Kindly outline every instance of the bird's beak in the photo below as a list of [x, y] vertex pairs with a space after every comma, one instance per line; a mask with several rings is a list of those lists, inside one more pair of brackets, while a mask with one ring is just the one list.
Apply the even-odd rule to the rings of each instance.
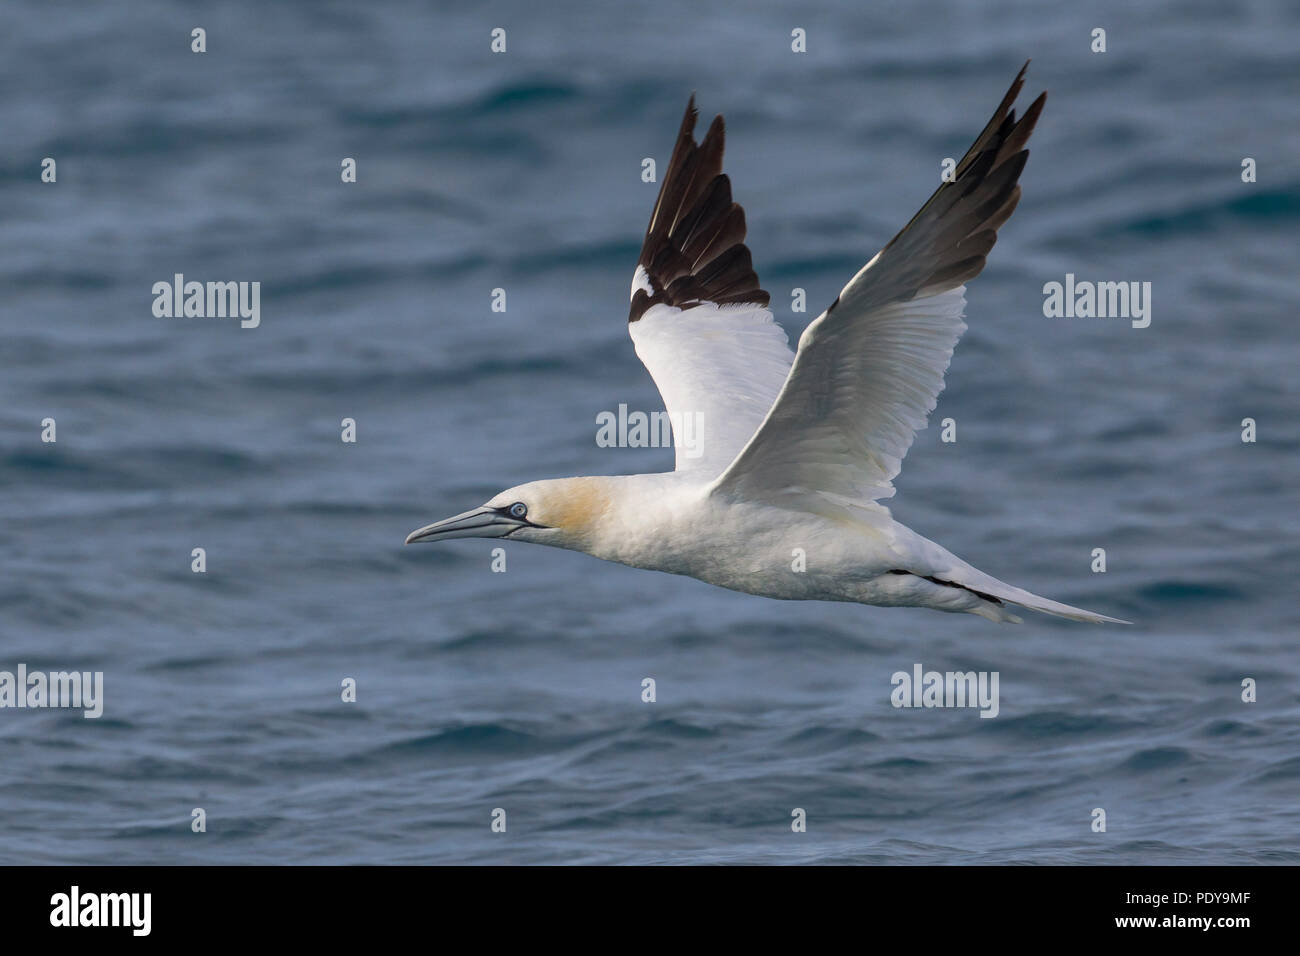
[[514, 519], [492, 508], [482, 507], [425, 526], [414, 531], [407, 536], [405, 543], [410, 544], [418, 542], [444, 540], [469, 537], [503, 537], [524, 526], [529, 522]]

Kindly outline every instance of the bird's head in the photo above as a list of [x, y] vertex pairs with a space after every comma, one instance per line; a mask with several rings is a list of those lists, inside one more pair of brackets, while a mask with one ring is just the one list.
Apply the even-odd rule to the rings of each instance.
[[471, 537], [506, 538], [586, 551], [593, 535], [609, 511], [611, 496], [600, 478], [567, 478], [535, 481], [503, 491], [480, 507], [417, 529], [406, 538], [406, 544]]

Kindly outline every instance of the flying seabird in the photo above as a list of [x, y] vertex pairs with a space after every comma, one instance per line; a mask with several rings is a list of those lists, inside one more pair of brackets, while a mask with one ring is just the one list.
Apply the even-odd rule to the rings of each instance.
[[692, 415], [702, 426], [701, 441], [689, 450], [678, 439], [674, 472], [540, 480], [503, 491], [481, 506], [410, 533], [407, 543], [470, 537], [506, 538], [570, 549], [634, 567], [687, 575], [724, 588], [778, 599], [843, 601], [974, 613], [994, 621], [1019, 622], [1009, 604], [1085, 622], [1126, 622], [1047, 599], [1001, 582], [894, 520], [881, 501], [892, 496], [902, 460], [936, 403], [955, 344], [964, 330], [965, 283], [980, 273], [997, 234], [1020, 200], [1019, 178], [1029, 155], [1025, 146], [1046, 100], [1042, 92], [1018, 121], [1012, 106], [1024, 83], [1026, 63], [982, 132], [949, 176], [908, 224], [849, 281], [829, 308], [807, 327], [793, 353], [752, 267], [744, 214], [723, 171], [724, 120], [717, 115], [700, 144], [693, 139], [698, 112], [691, 96], [649, 223], [631, 287], [629, 329], [635, 350], [654, 380], [674, 424]]

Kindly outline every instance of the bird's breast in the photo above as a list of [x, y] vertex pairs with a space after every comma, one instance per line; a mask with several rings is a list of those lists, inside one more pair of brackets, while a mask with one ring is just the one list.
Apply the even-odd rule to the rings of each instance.
[[868, 525], [833, 520], [817, 515], [764, 506], [729, 505], [709, 500], [648, 516], [643, 526], [624, 536], [614, 553], [602, 556], [636, 567], [690, 576], [729, 589], [787, 599], [857, 599], [864, 583], [876, 579], [897, 558], [890, 555], [888, 536]]

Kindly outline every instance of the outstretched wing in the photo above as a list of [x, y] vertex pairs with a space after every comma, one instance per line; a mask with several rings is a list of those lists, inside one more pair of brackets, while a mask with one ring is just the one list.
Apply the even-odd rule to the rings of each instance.
[[715, 477], [732, 461], [760, 425], [785, 381], [793, 359], [785, 332], [774, 321], [745, 244], [746, 227], [743, 209], [732, 200], [729, 178], [721, 172], [725, 133], [723, 117], [717, 115], [700, 145], [692, 136], [698, 114], [692, 95], [655, 205], [632, 283], [629, 329], [636, 351], [658, 387], [676, 434], [676, 471], [699, 469], [703, 478]]
[[916, 434], [934, 408], [956, 342], [964, 330], [964, 283], [979, 274], [996, 239], [996, 230], [1009, 218], [1020, 198], [1018, 179], [1029, 156], [1025, 146], [1047, 97], [1040, 94], [1018, 122], [1011, 106], [1023, 85], [1027, 62], [982, 133], [957, 165], [952, 181], [945, 182], [905, 227], [845, 285], [835, 303], [803, 332], [789, 377], [761, 427], [715, 485], [715, 492], [761, 499], [816, 495], [836, 505], [892, 497], [893, 481]]

